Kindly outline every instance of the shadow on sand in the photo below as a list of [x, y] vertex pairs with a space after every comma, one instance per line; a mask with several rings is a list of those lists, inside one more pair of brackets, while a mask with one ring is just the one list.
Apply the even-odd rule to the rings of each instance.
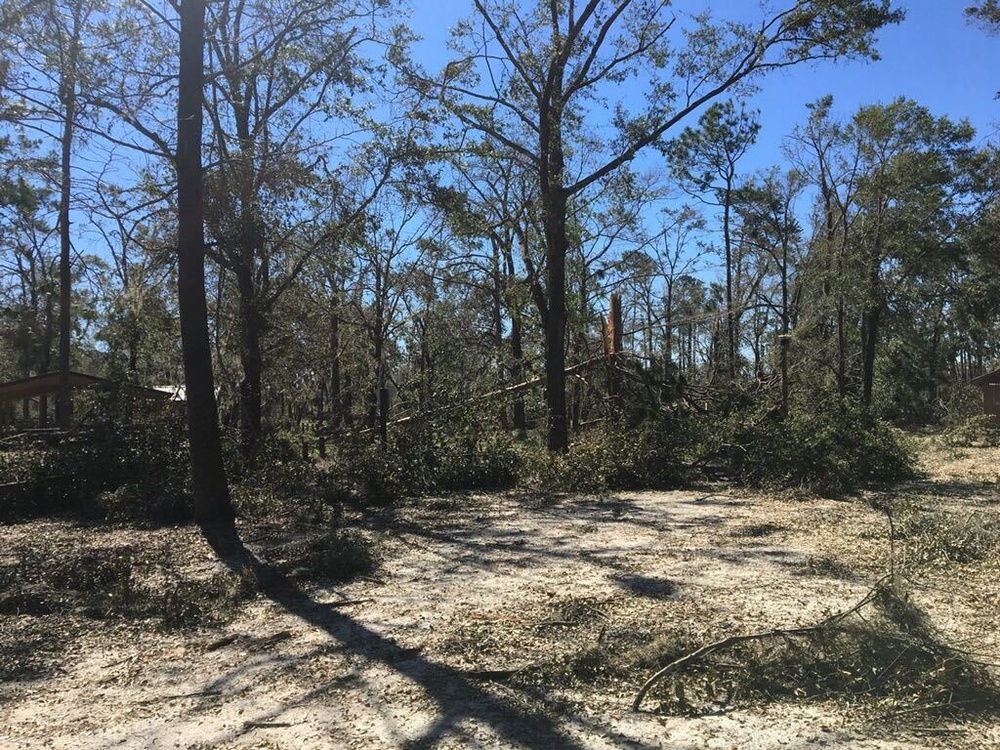
[[[298, 585], [280, 572], [262, 562], [244, 545], [234, 527], [202, 527], [205, 538], [222, 561], [234, 571], [251, 567], [260, 582], [262, 593], [289, 613], [324, 631], [339, 644], [341, 651], [386, 665], [423, 688], [429, 698], [437, 704], [438, 714], [436, 721], [419, 736], [401, 744], [402, 749], [433, 748], [440, 742], [463, 733], [462, 723], [468, 721], [489, 727], [508, 744], [513, 747], [582, 750], [583, 746], [566, 733], [552, 717], [534, 709], [502, 699], [485, 689], [477, 679], [457, 669], [433, 662], [381, 635], [333, 606], [316, 602]], [[628, 746], [638, 748], [646, 746], [629, 742]]]

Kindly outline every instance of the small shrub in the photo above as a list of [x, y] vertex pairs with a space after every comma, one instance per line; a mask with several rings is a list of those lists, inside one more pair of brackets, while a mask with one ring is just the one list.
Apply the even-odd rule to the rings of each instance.
[[433, 484], [435, 489], [443, 491], [493, 489], [505, 489], [515, 485], [520, 474], [522, 462], [522, 456], [514, 439], [505, 433], [497, 432], [485, 433], [468, 432], [438, 441], [436, 465], [433, 472]]
[[259, 586], [252, 571], [234, 572], [222, 571], [207, 579], [193, 579], [182, 576], [168, 563], [164, 563], [161, 550], [158, 557], [137, 545], [91, 547], [74, 554], [54, 556], [45, 549], [17, 549], [19, 563], [0, 568], [0, 614], [79, 614], [91, 619], [155, 620], [167, 629], [179, 629], [219, 624], [232, 619], [242, 604], [256, 596]]
[[346, 438], [337, 446], [328, 473], [345, 484], [352, 486], [358, 495], [370, 504], [389, 504], [398, 499], [448, 491], [510, 488], [516, 484], [522, 472], [523, 451], [513, 438], [481, 425], [457, 420], [443, 422], [426, 421], [398, 427], [391, 432], [388, 445], [384, 446], [372, 441], [370, 436]]
[[256, 598], [260, 590], [260, 584], [251, 568], [244, 568], [238, 571], [220, 571], [207, 580], [196, 580], [173, 578], [152, 600], [155, 614], [159, 617], [163, 627], [169, 629], [185, 629], [221, 625], [235, 618], [243, 604]]
[[926, 564], [954, 563], [961, 564], [979, 562], [994, 556], [1000, 548], [1000, 522], [977, 513], [971, 513], [960, 518], [955, 514], [938, 511], [928, 512], [917, 509], [911, 509], [902, 514], [896, 525], [896, 532], [899, 538], [907, 542], [907, 552], [909, 563]]
[[641, 489], [673, 487], [686, 481], [698, 423], [689, 415], [679, 415], [668, 419], [663, 417], [631, 427], [620, 425], [607, 425], [579, 436], [564, 455], [550, 453], [540, 448], [527, 454], [523, 475], [529, 484], [544, 490], [567, 491], [596, 493], [607, 490]]
[[[553, 453], [540, 446], [525, 446], [523, 457], [522, 472], [520, 483], [531, 488], [545, 492], [567, 492], [573, 488], [573, 475], [570, 471], [567, 454]], [[585, 482], [592, 481], [585, 478]]]
[[1000, 418], [993, 415], [981, 414], [975, 414], [964, 418], [947, 428], [942, 435], [942, 439], [949, 447], [994, 447], [1000, 445]]
[[895, 430], [860, 410], [845, 406], [810, 408], [799, 406], [782, 419], [776, 411], [761, 412], [760, 408], [739, 411], [722, 420], [708, 443], [709, 451], [721, 456], [734, 479], [749, 486], [776, 488], [798, 487], [833, 495], [854, 491], [863, 487], [897, 481], [913, 475], [914, 453]]
[[983, 392], [979, 387], [968, 383], [952, 383], [945, 391], [940, 407], [943, 422], [947, 425], [953, 425], [963, 422], [966, 418], [981, 416]]
[[347, 531], [332, 531], [287, 544], [274, 552], [280, 560], [279, 566], [291, 577], [315, 581], [342, 582], [373, 572], [378, 562], [372, 548], [372, 542], [357, 532]]
[[187, 522], [191, 517], [191, 508], [189, 496], [184, 492], [168, 488], [164, 491], [129, 483], [100, 493], [96, 498], [96, 505], [101, 517], [112, 523], [140, 525], [149, 523], [160, 524], [177, 524]]
[[[149, 413], [148, 404], [128, 399], [127, 392], [118, 395], [126, 405], [114, 401], [111, 394], [96, 393], [89, 426], [59, 444], [24, 448], [0, 453], [0, 484], [7, 485], [7, 502], [0, 503], [0, 520], [12, 520], [49, 515], [66, 515], [88, 519], [100, 518], [139, 523], [176, 523], [190, 518], [187, 484], [188, 464], [183, 419], [179, 413], [169, 409]], [[132, 402], [132, 412], [145, 415], [139, 423], [121, 416]]]

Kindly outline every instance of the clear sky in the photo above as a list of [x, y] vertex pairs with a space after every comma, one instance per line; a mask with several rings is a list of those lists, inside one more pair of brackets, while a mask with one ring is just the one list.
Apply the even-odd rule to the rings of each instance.
[[[847, 118], [862, 105], [889, 102], [902, 94], [929, 108], [934, 115], [969, 119], [978, 132], [980, 142], [996, 141], [1000, 124], [1000, 102], [993, 98], [1000, 87], [1000, 38], [967, 23], [963, 10], [972, 0], [897, 0], [896, 5], [905, 9], [908, 17], [902, 24], [881, 30], [877, 47], [883, 59], [877, 62], [818, 63], [771, 74], [762, 81], [762, 92], [753, 102], [761, 111], [762, 129], [759, 141], [749, 159], [753, 168], [782, 162], [779, 150], [782, 139], [806, 117], [805, 105], [828, 93], [834, 96], [834, 113]], [[410, 26], [425, 40], [416, 47], [417, 56], [434, 70], [448, 57], [444, 46], [449, 30], [458, 19], [472, 14], [472, 0], [414, 0]], [[725, 18], [728, 7], [744, 13], [752, 0], [718, 0], [710, 3], [717, 18]], [[778, 0], [774, 5], [785, 6], [788, 0]], [[688, 0], [683, 5], [706, 5]]]
[[771, 148], [806, 116], [804, 105], [827, 93], [834, 94], [835, 112], [846, 117], [863, 105], [889, 102], [899, 96], [906, 96], [925, 106], [935, 115], [970, 120], [982, 141], [996, 138], [1000, 115], [1000, 102], [994, 97], [1000, 86], [1000, 37], [992, 37], [966, 21], [963, 10], [970, 3], [965, 0], [912, 0], [897, 3], [907, 11], [907, 19], [901, 24], [883, 29], [879, 35], [878, 49], [882, 59], [873, 63], [852, 62], [836, 64], [826, 63], [798, 68], [773, 75], [765, 81], [757, 105], [762, 111], [763, 130], [760, 147]]

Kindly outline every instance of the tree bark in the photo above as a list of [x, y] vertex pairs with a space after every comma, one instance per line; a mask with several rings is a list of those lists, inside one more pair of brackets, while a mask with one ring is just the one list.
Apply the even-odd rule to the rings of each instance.
[[863, 361], [862, 368], [862, 405], [869, 408], [873, 402], [873, 393], [875, 362], [877, 350], [878, 331], [880, 315], [880, 309], [873, 304], [865, 310], [862, 316], [862, 343], [863, 347], [862, 354]]
[[562, 68], [557, 65], [552, 74], [552, 94], [549, 103], [540, 109], [539, 132], [539, 150], [541, 157], [539, 172], [547, 266], [546, 273], [548, 299], [544, 323], [545, 335], [545, 398], [549, 417], [547, 445], [551, 452], [565, 452], [569, 448], [568, 431], [565, 365], [566, 293], [566, 262], [569, 250], [567, 226], [568, 196], [564, 186], [565, 166], [562, 137]]
[[728, 379], [732, 383], [736, 381], [737, 371], [737, 346], [736, 313], [733, 300], [733, 260], [731, 231], [732, 177], [729, 176], [724, 193], [723, 220], [723, 229], [725, 264], [726, 268], [725, 275], [726, 340], [727, 344], [726, 349], [728, 361], [727, 366]]
[[344, 426], [345, 420], [345, 405], [342, 385], [340, 351], [340, 318], [338, 292], [333, 288], [330, 303], [329, 332], [330, 362], [330, 393], [331, 427], [338, 429]]
[[70, 369], [72, 268], [71, 260], [70, 209], [72, 185], [72, 149], [77, 111], [77, 70], [79, 47], [81, 9], [77, 7], [73, 14], [69, 55], [64, 68], [60, 72], [59, 98], [63, 108], [63, 130], [61, 138], [59, 224], [60, 250], [59, 275], [60, 282], [59, 313], [58, 390], [56, 404], [56, 422], [63, 431], [69, 429], [72, 419], [72, 400], [69, 375]]
[[178, 298], [184, 368], [189, 442], [193, 481], [195, 518], [201, 526], [232, 522], [234, 514], [228, 491], [223, 463], [208, 330], [207, 302], [205, 297], [203, 174], [201, 147], [203, 118], [204, 46], [205, 0], [184, 0], [180, 7], [180, 42], [178, 96], [178, 136], [176, 157], [178, 214]]
[[566, 214], [566, 199], [560, 188], [546, 197], [545, 226], [547, 253], [548, 314], [545, 323], [545, 396], [549, 419], [547, 447], [552, 452], [562, 452], [568, 450], [568, 433], [565, 364], [565, 332], [566, 320], [565, 297], [565, 271], [568, 243], [565, 220]]
[[[510, 340], [512, 360], [511, 369], [511, 378], [516, 383], [522, 382], [524, 378], [522, 328], [520, 311], [512, 313]], [[523, 437], [527, 428], [525, 402], [523, 396], [519, 394], [513, 400], [512, 426], [518, 437]]]
[[262, 377], [263, 361], [261, 347], [263, 317], [256, 303], [256, 292], [249, 267], [240, 265], [236, 270], [239, 293], [240, 325], [240, 361], [243, 375], [240, 384], [240, 440], [242, 457], [249, 463], [254, 463], [259, 451], [262, 432]]

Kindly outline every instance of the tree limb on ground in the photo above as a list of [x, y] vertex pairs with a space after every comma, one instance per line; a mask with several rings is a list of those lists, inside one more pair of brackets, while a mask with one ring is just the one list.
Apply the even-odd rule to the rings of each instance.
[[739, 643], [778, 637], [801, 637], [817, 633], [845, 619], [876, 599], [889, 576], [885, 576], [878, 581], [861, 600], [848, 609], [832, 615], [813, 625], [787, 629], [779, 628], [747, 634], [731, 636], [705, 645], [675, 660], [658, 671], [646, 680], [633, 701], [632, 710], [638, 711], [643, 700], [651, 688], [663, 678], [683, 666], [707, 655]]

